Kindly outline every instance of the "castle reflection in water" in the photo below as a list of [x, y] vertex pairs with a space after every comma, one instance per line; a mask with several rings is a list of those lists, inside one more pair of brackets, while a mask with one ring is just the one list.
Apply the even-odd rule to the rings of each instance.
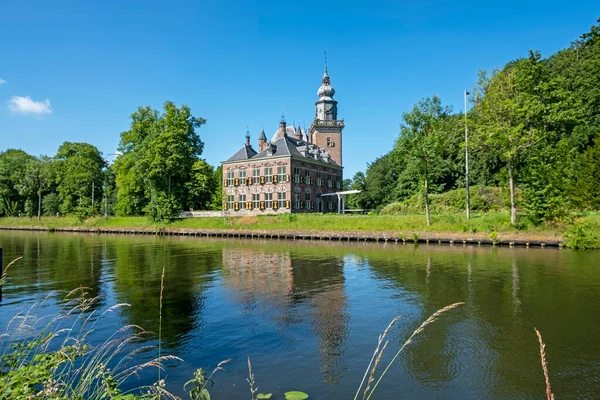
[[[348, 324], [347, 297], [344, 289], [343, 258], [339, 257], [321, 258], [317, 260], [313, 257], [307, 258], [287, 252], [267, 252], [263, 249], [257, 250], [249, 248], [223, 248], [222, 275], [224, 282], [231, 290], [232, 300], [239, 304], [261, 302], [261, 307], [267, 304], [275, 308], [276, 320], [288, 325], [302, 322], [310, 324], [319, 341], [320, 364], [324, 380], [328, 382], [337, 382], [346, 368], [341, 360], [345, 347], [345, 341], [348, 334]], [[301, 315], [293, 310], [300, 303], [308, 305], [310, 312]]]

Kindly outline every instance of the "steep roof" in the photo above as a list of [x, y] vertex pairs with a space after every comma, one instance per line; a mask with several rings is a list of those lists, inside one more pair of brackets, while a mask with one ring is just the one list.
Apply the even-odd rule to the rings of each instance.
[[[339, 165], [329, 158], [328, 154], [324, 150], [313, 144], [308, 143], [304, 140], [299, 140], [289, 136], [284, 136], [286, 137], [279, 138], [267, 145], [266, 149], [252, 157], [252, 159], [261, 159], [265, 158], [290, 155], [300, 158], [306, 158], [312, 161], [318, 161], [337, 166]], [[328, 161], [324, 160], [324, 155], [327, 157]], [[268, 148], [271, 146], [272, 151]]]
[[257, 152], [250, 145], [246, 145], [242, 148], [231, 157], [227, 160], [227, 162], [238, 161], [247, 160], [257, 155]]
[[273, 149], [272, 154], [269, 155], [269, 148], [269, 144], [267, 144], [267, 148], [253, 157], [253, 159], [257, 159], [261, 158], [272, 157], [287, 155], [296, 155], [301, 156], [300, 152], [297, 149], [297, 141], [289, 136], [286, 136], [273, 141], [270, 145]]

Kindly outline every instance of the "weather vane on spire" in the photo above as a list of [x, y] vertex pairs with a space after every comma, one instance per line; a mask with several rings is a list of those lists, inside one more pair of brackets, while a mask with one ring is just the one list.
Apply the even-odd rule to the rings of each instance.
[[246, 137], [250, 137], [249, 125], [246, 125]]
[[325, 49], [324, 53], [325, 67], [325, 71], [327, 74], [327, 54]]
[[281, 122], [285, 122], [285, 113], [283, 108], [282, 111]]

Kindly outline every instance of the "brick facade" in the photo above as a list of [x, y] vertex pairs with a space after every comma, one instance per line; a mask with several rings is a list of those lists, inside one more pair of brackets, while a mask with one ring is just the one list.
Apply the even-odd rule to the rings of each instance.
[[281, 158], [241, 161], [223, 164], [223, 210], [233, 212], [239, 216], [250, 215], [317, 212], [333, 212], [337, 210], [337, 198], [333, 197], [320, 198], [321, 194], [335, 192], [341, 190], [343, 177], [342, 167], [288, 157]]

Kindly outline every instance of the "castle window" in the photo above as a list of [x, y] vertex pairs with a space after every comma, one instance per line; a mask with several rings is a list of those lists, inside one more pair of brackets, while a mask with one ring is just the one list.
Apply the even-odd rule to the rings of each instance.
[[333, 141], [332, 141], [330, 137], [327, 137], [327, 147], [335, 147], [335, 145]]
[[322, 186], [322, 174], [321, 172], [317, 172], [317, 186]]
[[240, 183], [245, 183], [246, 174], [246, 170], [239, 170], [238, 176], [240, 180]]
[[255, 168], [254, 170], [253, 168], [253, 175], [252, 180], [253, 184], [259, 184], [260, 182], [260, 170], [259, 168]]
[[305, 206], [308, 211], [310, 209], [311, 199], [311, 195], [310, 193], [306, 193], [305, 196], [305, 201], [306, 199]]
[[239, 204], [240, 202], [241, 207], [244, 207], [246, 200], [246, 195], [244, 194], [240, 194], [238, 198]]
[[294, 178], [294, 182], [296, 183], [300, 183], [300, 168], [296, 167], [294, 167], [293, 170]]
[[271, 209], [273, 208], [273, 193], [269, 193], [271, 192], [267, 193], [264, 193], [264, 197], [266, 205], [266, 208]]
[[234, 195], [227, 195], [227, 210], [232, 210], [234, 207]]
[[277, 168], [278, 182], [285, 182], [286, 180], [286, 167], [284, 166], [282, 166]]
[[252, 208], [254, 209], [258, 209], [259, 207], [260, 194], [258, 193], [254, 193], [256, 194], [252, 194]]
[[270, 167], [266, 168], [265, 169], [265, 179], [267, 183], [272, 183], [273, 179], [272, 178], [272, 168]]
[[332, 188], [333, 187], [331, 177], [332, 176], [328, 174], [327, 177], [327, 186], [328, 188]]
[[233, 186], [234, 184], [234, 173], [233, 171], [229, 171], [228, 173], [227, 171], [227, 176], [226, 185], [229, 186]]
[[300, 209], [300, 195], [299, 193], [295, 193], [294, 196], [294, 208], [296, 209]]
[[[284, 208], [286, 204], [287, 194], [287, 192], [278, 192], [278, 204], [279, 208]], [[283, 168], [285, 168], [284, 166]]]

